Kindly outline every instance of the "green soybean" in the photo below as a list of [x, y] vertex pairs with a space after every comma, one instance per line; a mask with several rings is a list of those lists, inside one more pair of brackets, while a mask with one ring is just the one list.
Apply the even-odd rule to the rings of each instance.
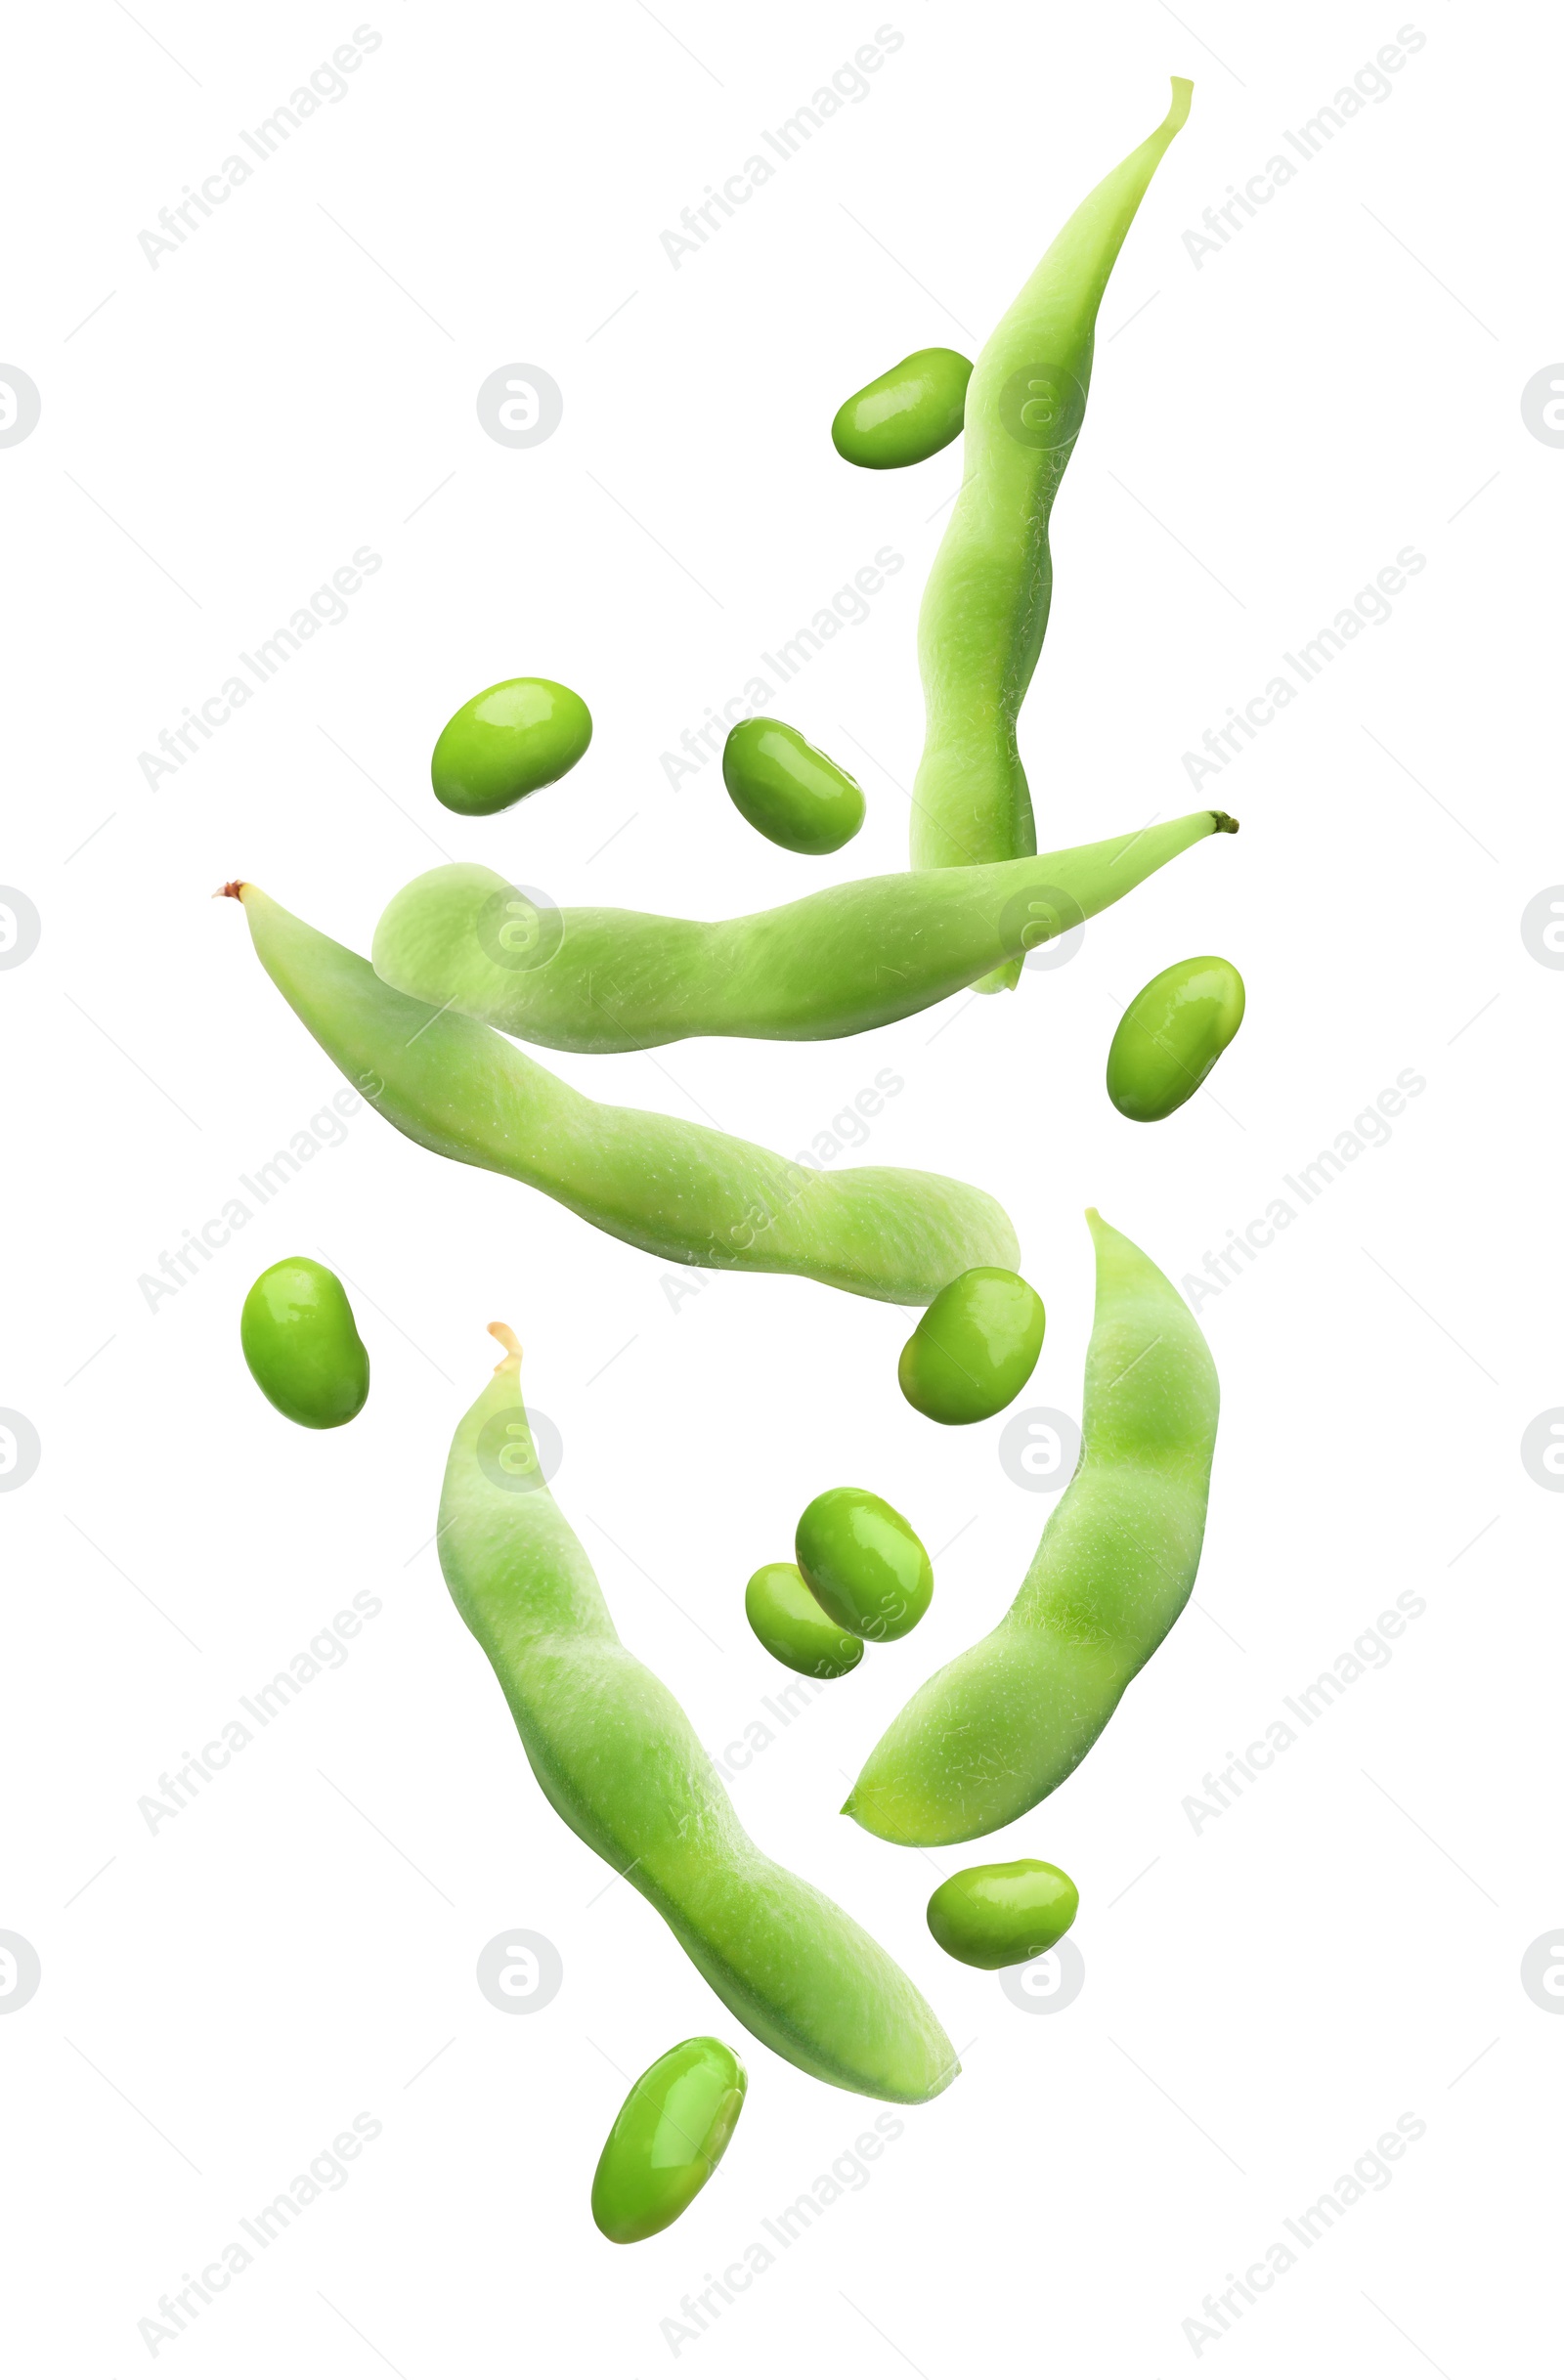
[[500, 682], [475, 695], [452, 716], [436, 741], [431, 765], [432, 788], [444, 807], [465, 815], [494, 815], [566, 774], [584, 756], [591, 740], [592, 722], [586, 704], [571, 689], [548, 679], [524, 677]]
[[869, 1832], [897, 1843], [931, 1846], [972, 1839], [1022, 1816], [1072, 1772], [1109, 1721], [1126, 1688], [1164, 1638], [1189, 1600], [1201, 1550], [1219, 1403], [1216, 1369], [1195, 1320], [1168, 1280], [1134, 1244], [1088, 1210], [1097, 1262], [1096, 1311], [1086, 1365], [1082, 1455], [1011, 1609], [995, 1629], [919, 1688], [871, 1753], [844, 1808]]
[[927, 1906], [927, 1922], [934, 1938], [950, 1956], [978, 1969], [996, 1970], [1043, 1956], [1068, 1930], [1077, 1913], [1079, 1893], [1065, 1873], [1046, 1862], [1024, 1859], [965, 1869], [950, 1878], [934, 1892]]
[[829, 1618], [853, 1634], [877, 1643], [894, 1640], [911, 1631], [927, 1611], [934, 1585], [929, 1555], [905, 1519], [882, 1498], [866, 1491], [846, 1487], [826, 1492], [812, 1500], [799, 1520], [796, 1537], [797, 1564], [804, 1580]]
[[987, 1193], [942, 1177], [882, 1166], [817, 1172], [703, 1125], [589, 1101], [480, 1023], [413, 1001], [382, 982], [367, 962], [291, 916], [252, 885], [236, 882], [223, 889], [240, 899], [260, 962], [307, 1028], [365, 1099], [407, 1137], [450, 1159], [499, 1172], [543, 1191], [599, 1229], [667, 1261], [714, 1269], [795, 1274], [893, 1303], [925, 1304], [956, 1274], [977, 1263], [1013, 1264], [1019, 1252], [1010, 1219]]
[[903, 1395], [916, 1409], [943, 1425], [966, 1425], [991, 1417], [1013, 1401], [1033, 1372], [1043, 1342], [1047, 1316], [1041, 1298], [1020, 1276], [1003, 1268], [975, 1268], [948, 1284], [931, 1305], [902, 1350], [897, 1375]]
[[746, 1616], [756, 1636], [774, 1658], [801, 1674], [834, 1680], [849, 1672], [861, 1660], [864, 1648], [861, 1638], [842, 1627], [828, 1616], [795, 1564], [777, 1562], [760, 1567], [748, 1581], [745, 1599]]
[[621, 2107], [599, 2158], [591, 2188], [591, 2211], [598, 2229], [615, 2244], [630, 2244], [659, 2234], [680, 2217], [717, 2170], [738, 2121], [747, 2089], [747, 2072], [734, 2051], [709, 2035], [690, 2039], [670, 2050], [640, 2076]]
[[736, 723], [725, 741], [722, 759], [723, 781], [736, 808], [757, 831], [776, 844], [799, 853], [824, 856], [842, 847], [859, 832], [865, 813], [864, 798], [857, 782], [787, 722], [759, 715]]
[[857, 1033], [915, 1014], [960, 990], [1009, 956], [1020, 956], [1108, 907], [1192, 844], [1237, 828], [1225, 812], [1205, 810], [1077, 849], [988, 866], [909, 872], [831, 887], [770, 911], [715, 924], [611, 909], [543, 909], [532, 894], [484, 866], [456, 862], [419, 876], [393, 898], [374, 931], [373, 964], [385, 981], [413, 998], [467, 1014], [531, 1043], [586, 1054], [642, 1050], [693, 1035], [812, 1040]]
[[337, 1276], [310, 1258], [296, 1257], [273, 1265], [256, 1279], [244, 1300], [239, 1323], [242, 1352], [251, 1374], [271, 1404], [287, 1418], [309, 1429], [339, 1427], [357, 1416], [369, 1397], [369, 1359], [359, 1335], [349, 1299]]
[[[674, 1696], [620, 1641], [586, 1553], [526, 1452], [532, 1438], [519, 1384], [521, 1349], [504, 1325], [490, 1326], [509, 1351], [456, 1431], [442, 1489], [437, 1540], [443, 1573], [458, 1612], [495, 1667], [537, 1780], [563, 1822], [659, 1911], [693, 1963], [734, 2016], [780, 2055], [818, 2079], [876, 2098], [917, 2102], [942, 2092], [960, 2068], [947, 2037], [916, 1987], [870, 1936], [823, 1894], [762, 1854], [745, 1833], [711, 1761]], [[500, 1458], [519, 1447], [521, 1462]]]
[[[920, 869], [981, 865], [1032, 852], [1037, 846], [1030, 795], [1017, 741], [1017, 720], [1041, 650], [1052, 597], [1049, 513], [1081, 424], [1091, 373], [1097, 313], [1114, 261], [1157, 163], [1188, 115], [1192, 84], [1174, 77], [1172, 107], [1159, 128], [1095, 189], [1062, 231], [979, 355], [966, 401], [963, 484], [927, 584], [919, 621], [919, 654], [928, 724], [911, 808], [912, 861]], [[1014, 961], [978, 985], [986, 991], [1016, 984], [1020, 971]]]
[[1182, 1106], [1200, 1086], [1238, 1032], [1244, 1017], [1245, 989], [1238, 970], [1220, 957], [1196, 957], [1170, 966], [1145, 985], [1125, 1011], [1111, 1041], [1107, 1067], [1107, 1087], [1113, 1105], [1131, 1121], [1162, 1120]]
[[851, 464], [870, 469], [899, 468], [924, 460], [950, 444], [961, 433], [967, 386], [974, 369], [971, 360], [948, 348], [936, 347], [914, 352], [847, 399], [832, 420], [831, 436], [839, 455]]

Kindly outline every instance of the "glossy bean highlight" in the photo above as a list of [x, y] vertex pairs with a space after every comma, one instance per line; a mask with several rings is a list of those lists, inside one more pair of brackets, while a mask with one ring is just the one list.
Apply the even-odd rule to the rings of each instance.
[[1245, 1013], [1245, 989], [1238, 970], [1222, 958], [1196, 957], [1175, 964], [1150, 980], [1129, 1004], [1113, 1035], [1107, 1065], [1107, 1087], [1111, 1103], [1129, 1120], [1142, 1121], [1165, 1120], [1195, 1095], [1237, 1034]]
[[240, 1339], [247, 1367], [269, 1402], [286, 1417], [304, 1428], [328, 1429], [344, 1425], [362, 1410], [369, 1389], [369, 1358], [360, 1337], [348, 1296], [339, 1278], [328, 1268], [307, 1257], [294, 1257], [271, 1266], [251, 1286], [240, 1313]]
[[946, 1286], [929, 1309], [902, 1349], [897, 1379], [906, 1401], [929, 1418], [949, 1426], [968, 1425], [993, 1416], [1014, 1401], [1034, 1370], [1045, 1335], [1046, 1317], [1042, 1299], [1019, 1275], [1000, 1268], [976, 1268]]
[[927, 1922], [935, 1941], [952, 1957], [972, 1967], [993, 1971], [1042, 1957], [1074, 1924], [1079, 1896], [1069, 1876], [1047, 1862], [1023, 1859], [963, 1869], [935, 1889], [927, 1906]]
[[864, 795], [854, 779], [788, 723], [762, 715], [739, 721], [726, 738], [722, 758], [723, 782], [735, 807], [757, 831], [778, 846], [805, 855], [826, 855], [841, 848], [857, 834], [865, 816]]
[[746, 1585], [745, 1614], [757, 1638], [773, 1657], [799, 1674], [834, 1680], [848, 1673], [863, 1659], [863, 1640], [830, 1619], [794, 1563], [772, 1563], [759, 1569]]
[[727, 2146], [743, 2107], [748, 2078], [743, 2062], [724, 2043], [709, 2036], [689, 2039], [666, 2053], [634, 2082], [619, 2112], [599, 2157], [591, 2188], [591, 2211], [598, 2229], [615, 2244], [633, 2244], [663, 2231], [681, 2216], [714, 2174]]
[[913, 352], [846, 400], [833, 419], [831, 435], [838, 454], [847, 462], [866, 469], [895, 469], [920, 462], [945, 448], [961, 433], [967, 388], [974, 368], [970, 360], [954, 350], [936, 347]]
[[591, 740], [592, 720], [586, 703], [570, 688], [543, 678], [516, 678], [496, 684], [475, 695], [452, 716], [438, 738], [431, 760], [431, 780], [436, 797], [446, 808], [463, 815], [492, 815], [509, 807], [532, 793], [558, 780], [582, 758]]
[[873, 1642], [892, 1641], [908, 1633], [925, 1615], [933, 1595], [934, 1576], [928, 1553], [905, 1518], [877, 1494], [846, 1486], [816, 1496], [801, 1516], [796, 1535], [796, 1556], [802, 1578], [829, 1618], [853, 1634]]

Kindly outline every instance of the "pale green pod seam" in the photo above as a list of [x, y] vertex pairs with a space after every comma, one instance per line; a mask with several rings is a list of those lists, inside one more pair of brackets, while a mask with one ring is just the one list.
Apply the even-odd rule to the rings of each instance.
[[1016, 1265], [1019, 1248], [1007, 1214], [986, 1192], [941, 1176], [884, 1166], [817, 1172], [701, 1124], [590, 1101], [483, 1025], [411, 1000], [382, 982], [367, 962], [290, 915], [251, 884], [224, 887], [240, 898], [261, 964], [301, 1020], [361, 1095], [404, 1135], [444, 1156], [502, 1174], [543, 1191], [602, 1231], [665, 1260], [712, 1269], [798, 1275], [887, 1302], [925, 1306], [952, 1277], [975, 1264]]
[[1200, 1557], [1219, 1405], [1216, 1371], [1203, 1336], [1172, 1284], [1141, 1250], [1088, 1210], [1097, 1260], [1097, 1300], [1085, 1376], [1081, 1456], [1015, 1601], [997, 1627], [920, 1687], [872, 1750], [844, 1809], [868, 1831], [894, 1842], [931, 1846], [974, 1839], [1023, 1815], [1067, 1778], [1101, 1735], [1127, 1688], [1186, 1607]]
[[[829, 887], [770, 911], [716, 924], [615, 909], [539, 910], [528, 892], [489, 868], [465, 861], [428, 871], [396, 893], [375, 929], [372, 963], [385, 981], [413, 998], [456, 1009], [536, 1045], [590, 1054], [643, 1050], [694, 1035], [810, 1040], [849, 1035], [899, 1020], [969, 986], [988, 970], [1101, 913], [1192, 845], [1238, 827], [1225, 812], [1204, 809], [1073, 849], [982, 867], [905, 872]], [[519, 947], [505, 944], [507, 910], [515, 910]]]
[[520, 1348], [504, 1325], [492, 1326], [511, 1351], [456, 1430], [443, 1485], [437, 1541], [442, 1570], [457, 1610], [495, 1667], [537, 1780], [563, 1822], [655, 1907], [720, 2000], [760, 2040], [816, 2079], [876, 2098], [915, 2103], [937, 2095], [960, 2069], [950, 2042], [921, 1993], [877, 1942], [824, 1894], [765, 1856], [747, 1836], [715, 1768], [673, 1694], [621, 1643], [587, 1557], [546, 1486], [503, 1486], [483, 1456], [498, 1437], [528, 1429], [519, 1382]]

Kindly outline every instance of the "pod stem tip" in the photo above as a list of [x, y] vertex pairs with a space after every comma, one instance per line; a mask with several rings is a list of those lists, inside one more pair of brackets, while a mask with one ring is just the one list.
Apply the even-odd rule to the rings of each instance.
[[500, 1363], [495, 1366], [496, 1377], [509, 1368], [519, 1371], [523, 1351], [520, 1342], [511, 1326], [502, 1321], [492, 1321], [487, 1327], [490, 1334], [505, 1348], [506, 1352]]
[[240, 900], [246, 887], [244, 880], [236, 879], [225, 882], [214, 892], [212, 898], [229, 897]]
[[1220, 810], [1213, 810], [1211, 814], [1215, 823], [1213, 831], [1217, 833], [1236, 834], [1239, 831], [1239, 822], [1228, 813]]

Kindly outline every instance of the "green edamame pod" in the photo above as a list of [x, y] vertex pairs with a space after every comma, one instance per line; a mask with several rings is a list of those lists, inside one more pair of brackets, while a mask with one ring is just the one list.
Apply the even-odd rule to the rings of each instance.
[[452, 1007], [531, 1043], [585, 1053], [643, 1050], [692, 1035], [814, 1040], [857, 1033], [915, 1014], [1101, 912], [1194, 844], [1238, 827], [1225, 812], [1204, 810], [1104, 842], [988, 867], [913, 871], [828, 887], [770, 911], [714, 924], [605, 908], [542, 911], [529, 893], [484, 866], [460, 862], [432, 870], [400, 890], [381, 916], [371, 946], [375, 971], [393, 987], [436, 1007]]
[[1236, 1035], [1244, 1017], [1245, 994], [1241, 975], [1227, 960], [1201, 956], [1181, 962], [1163, 971], [1143, 987], [1125, 1011], [1112, 1038], [1107, 1065], [1107, 1087], [1113, 1105], [1131, 1121], [1162, 1120], [1177, 1110], [1199, 1087]]
[[340, 1279], [325, 1266], [304, 1256], [274, 1264], [256, 1279], [245, 1298], [240, 1319], [241, 1347], [249, 1370], [269, 1402], [287, 1418], [304, 1427], [324, 1430], [340, 1426], [356, 1416], [368, 1399], [370, 1362], [358, 1332], [351, 1306]]
[[950, 1956], [976, 1968], [995, 1970], [1042, 1957], [1069, 1929], [1077, 1913], [1079, 1893], [1065, 1873], [1045, 1862], [1026, 1859], [964, 1869], [935, 1889], [927, 1906], [927, 1923], [935, 1940]]
[[811, 1591], [794, 1563], [771, 1563], [758, 1570], [747, 1583], [745, 1607], [750, 1625], [760, 1643], [780, 1662], [801, 1674], [832, 1680], [847, 1674], [862, 1660], [863, 1641], [831, 1619]]
[[1133, 1243], [1087, 1210], [1098, 1262], [1096, 1309], [1086, 1366], [1082, 1455], [1013, 1606], [996, 1629], [931, 1678], [899, 1713], [870, 1754], [844, 1809], [869, 1832], [897, 1843], [931, 1846], [972, 1839], [1022, 1816], [1072, 1772], [1109, 1721], [1126, 1688], [1163, 1639], [1189, 1600], [1200, 1555], [1218, 1413], [1218, 1383], [1208, 1348], [1190, 1312], [1164, 1276]]
[[855, 1488], [838, 1488], [815, 1497], [801, 1516], [796, 1535], [797, 1562], [802, 1578], [827, 1616], [852, 1634], [876, 1642], [893, 1641], [910, 1631], [926, 1613], [934, 1587], [932, 1566], [925, 1548], [905, 1519], [878, 1495]]
[[952, 349], [936, 347], [914, 352], [847, 399], [832, 420], [831, 436], [837, 451], [847, 462], [869, 469], [899, 468], [922, 461], [949, 445], [961, 433], [967, 386], [974, 370], [971, 361]]
[[498, 1035], [460, 1015], [441, 1014], [389, 988], [362, 959], [289, 915], [252, 885], [235, 882], [223, 889], [241, 900], [260, 962], [302, 1021], [358, 1091], [399, 1131], [441, 1155], [500, 1173], [543, 1190], [595, 1227], [666, 1260], [711, 1268], [797, 1274], [892, 1303], [924, 1304], [954, 1275], [976, 1263], [1013, 1264], [1019, 1251], [1008, 1216], [986, 1193], [942, 1177], [884, 1166], [816, 1172], [712, 1129], [651, 1112], [598, 1104], [565, 1085]]
[[1011, 1403], [1031, 1376], [1040, 1353], [1046, 1325], [1044, 1303], [1020, 1276], [1000, 1268], [976, 1268], [947, 1285], [930, 1307], [903, 1348], [898, 1368], [899, 1386], [910, 1405], [930, 1418], [947, 1425], [965, 1425], [991, 1417]]
[[[1064, 228], [979, 355], [965, 404], [964, 481], [927, 584], [919, 624], [919, 654], [927, 713], [925, 748], [915, 781], [911, 817], [912, 862], [919, 869], [981, 865], [1036, 850], [1031, 799], [1017, 743], [1017, 720], [1044, 641], [1052, 589], [1048, 530], [1051, 507], [1081, 424], [1091, 373], [1097, 314], [1111, 268], [1158, 161], [1187, 117], [1193, 85], [1173, 77], [1170, 110], [1159, 128], [1096, 188]], [[979, 984], [986, 991], [1016, 984], [1020, 970], [1013, 962]]]
[[757, 831], [781, 847], [808, 855], [827, 855], [842, 847], [859, 832], [866, 811], [863, 795], [855, 780], [786, 722], [758, 715], [738, 722], [725, 741], [722, 758], [723, 781], [736, 808]]
[[458, 1612], [494, 1665], [535, 1775], [557, 1813], [586, 1844], [648, 1899], [725, 2006], [761, 2041], [807, 2073], [847, 2090], [893, 2100], [921, 2101], [941, 2092], [960, 2069], [946, 2035], [914, 1985], [871, 1937], [824, 1895], [763, 1855], [746, 1835], [711, 1761], [674, 1696], [620, 1641], [586, 1553], [533, 1465], [507, 1471], [499, 1452], [530, 1435], [519, 1384], [520, 1347], [502, 1324], [491, 1326], [509, 1351], [456, 1430], [444, 1477], [437, 1540], [443, 1573]]
[[493, 815], [561, 777], [580, 760], [590, 743], [592, 723], [587, 706], [572, 689], [544, 678], [516, 678], [496, 684], [475, 695], [452, 716], [436, 741], [431, 765], [432, 788], [444, 807], [463, 815]]
[[669, 2051], [640, 2076], [622, 2105], [601, 2153], [591, 2187], [591, 2210], [599, 2231], [619, 2245], [653, 2237], [679, 2218], [716, 2171], [743, 2109], [748, 2074], [734, 2051], [710, 2036], [693, 2038]]

